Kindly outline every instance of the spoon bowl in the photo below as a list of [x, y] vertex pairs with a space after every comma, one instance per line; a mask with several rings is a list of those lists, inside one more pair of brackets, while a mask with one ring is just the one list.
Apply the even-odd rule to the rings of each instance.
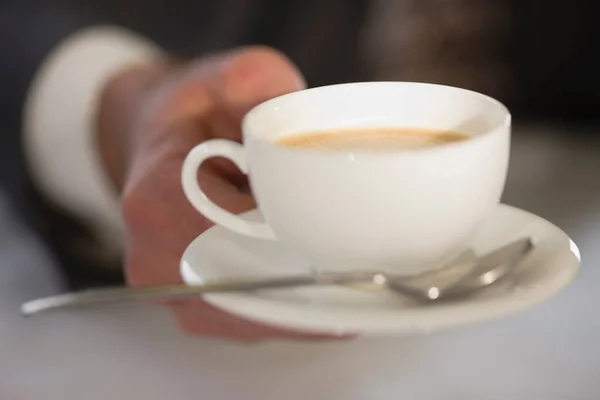
[[421, 301], [438, 301], [443, 298], [448, 299], [462, 298], [500, 281], [514, 270], [522, 259], [534, 248], [533, 241], [528, 238], [513, 242], [482, 257], [477, 257], [471, 252], [467, 252], [453, 265], [438, 272], [434, 271], [411, 278], [396, 278], [390, 275], [379, 280], [384, 282], [388, 289], [400, 295], [408, 296]]

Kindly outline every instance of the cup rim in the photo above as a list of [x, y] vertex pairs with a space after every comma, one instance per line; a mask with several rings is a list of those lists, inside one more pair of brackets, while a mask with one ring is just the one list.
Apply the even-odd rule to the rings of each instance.
[[[245, 114], [242, 120], [241, 125], [244, 138], [248, 136], [264, 145], [294, 154], [303, 154], [324, 155], [329, 157], [337, 155], [347, 156], [374, 157], [398, 156], [400, 154], [420, 154], [440, 151], [446, 149], [456, 149], [471, 145], [489, 136], [500, 133], [511, 128], [512, 116], [507, 106], [500, 101], [488, 95], [472, 90], [449, 85], [412, 81], [360, 81], [354, 82], [326, 85], [304, 89], [274, 97], [257, 105]], [[461, 91], [475, 95], [485, 101], [499, 108], [505, 116], [497, 125], [482, 133], [463, 141], [449, 142], [432, 146], [396, 149], [389, 151], [372, 153], [358, 150], [336, 150], [326, 151], [307, 148], [283, 146], [274, 141], [262, 137], [250, 129], [250, 122], [254, 115], [276, 102], [308, 92], [315, 92], [337, 88], [342, 89], [346, 87], [363, 86], [376, 86], [387, 86], [391, 85], [398, 86], [422, 86], [443, 88]]]

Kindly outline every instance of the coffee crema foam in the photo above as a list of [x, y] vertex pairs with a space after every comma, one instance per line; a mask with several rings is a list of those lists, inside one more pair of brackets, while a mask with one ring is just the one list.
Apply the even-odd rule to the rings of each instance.
[[315, 131], [293, 134], [279, 139], [275, 142], [285, 147], [321, 150], [334, 150], [380, 152], [411, 148], [422, 148], [466, 140], [471, 136], [455, 131], [423, 128], [407, 127], [362, 128]]

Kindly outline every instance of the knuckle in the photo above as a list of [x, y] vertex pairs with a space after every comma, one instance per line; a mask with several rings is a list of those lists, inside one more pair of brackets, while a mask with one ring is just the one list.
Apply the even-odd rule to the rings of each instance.
[[250, 45], [252, 46], [247, 46], [241, 49], [240, 53], [240, 57], [255, 58], [273, 61], [280, 62], [291, 62], [285, 54], [279, 50], [269, 46], [263, 45]]
[[271, 97], [297, 90], [305, 87], [304, 79], [298, 69], [287, 56], [277, 50], [266, 47], [249, 47], [241, 50], [222, 72], [220, 79], [226, 98], [230, 100], [254, 101], [254, 96]]

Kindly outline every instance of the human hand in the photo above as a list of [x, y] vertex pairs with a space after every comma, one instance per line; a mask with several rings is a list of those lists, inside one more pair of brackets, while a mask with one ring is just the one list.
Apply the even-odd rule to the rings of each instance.
[[[180, 283], [179, 260], [184, 250], [194, 238], [213, 225], [194, 209], [185, 198], [180, 182], [181, 167], [186, 154], [197, 144], [212, 138], [223, 138], [241, 141], [240, 120], [250, 108], [267, 99], [303, 88], [303, 78], [289, 60], [279, 53], [266, 48], [253, 47], [200, 59], [186, 65], [132, 68], [111, 80], [104, 90], [98, 121], [98, 137], [102, 155], [110, 175], [122, 191], [122, 208], [126, 229], [126, 272], [129, 283], [135, 286]], [[256, 340], [270, 338], [314, 339], [322, 336], [303, 334], [255, 324], [227, 314], [200, 300], [178, 302], [170, 305], [182, 329], [195, 334], [240, 340]], [[255, 206], [244, 175], [231, 164], [222, 160], [210, 160], [201, 167], [198, 174], [199, 184], [212, 200], [229, 211], [239, 214]]]

